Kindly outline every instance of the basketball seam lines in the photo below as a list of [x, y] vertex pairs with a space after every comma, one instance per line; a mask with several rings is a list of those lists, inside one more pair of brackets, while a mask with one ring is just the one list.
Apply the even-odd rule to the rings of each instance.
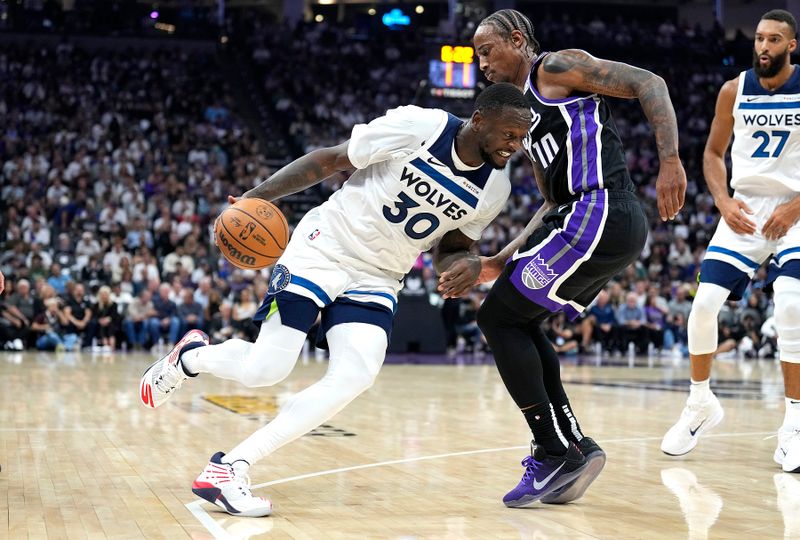
[[[256, 218], [246, 211], [240, 208], [232, 207], [231, 208], [241, 212], [245, 214], [253, 220], [261, 225], [272, 238], [276, 245], [281, 249], [285, 250], [286, 245], [282, 247], [270, 230]], [[284, 219], [281, 219], [286, 227], [287, 233], [287, 241], [288, 239], [288, 225]]]
[[220, 220], [220, 224], [222, 227], [228, 234], [231, 238], [243, 247], [247, 249], [257, 255], [266, 258], [273, 259], [273, 262], [281, 256], [274, 256], [261, 253], [255, 250], [250, 246], [245, 244], [237, 238], [235, 234], [230, 231], [225, 224], [223, 220]]

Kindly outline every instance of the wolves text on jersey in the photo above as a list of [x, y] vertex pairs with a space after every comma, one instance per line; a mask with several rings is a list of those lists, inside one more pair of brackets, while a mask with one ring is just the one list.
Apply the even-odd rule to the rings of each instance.
[[459, 205], [451, 195], [434, 186], [428, 181], [423, 179], [421, 175], [417, 175], [411, 170], [404, 167], [400, 180], [401, 183], [405, 183], [416, 196], [415, 198], [421, 198], [434, 207], [438, 209], [442, 209], [444, 215], [456, 221], [461, 219], [467, 214], [467, 210]]

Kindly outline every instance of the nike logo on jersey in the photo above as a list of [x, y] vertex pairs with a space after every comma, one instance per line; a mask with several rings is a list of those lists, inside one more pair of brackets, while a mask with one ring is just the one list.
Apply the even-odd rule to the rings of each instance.
[[793, 404], [799, 404], [800, 402], [800, 401], [792, 400], [790, 400], [790, 403]]
[[440, 162], [433, 157], [429, 157], [427, 160], [427, 162], [433, 165], [440, 167], [446, 167], [446, 165]]
[[756, 97], [748, 97], [745, 99], [747, 103], [748, 102], [752, 102], [757, 100], [761, 98], [758, 96], [754, 96]]
[[558, 472], [566, 463], [562, 463], [558, 468], [540, 482], [534, 478], [533, 482], [533, 486], [535, 490], [540, 490], [546, 486]]
[[705, 422], [706, 420], [704, 419], [693, 431], [690, 427], [690, 433], [693, 438], [697, 432], [700, 428]]

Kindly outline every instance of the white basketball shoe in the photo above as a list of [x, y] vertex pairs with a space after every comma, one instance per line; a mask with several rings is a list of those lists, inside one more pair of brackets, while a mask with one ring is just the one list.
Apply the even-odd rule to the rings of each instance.
[[230, 464], [221, 462], [224, 453], [218, 452], [212, 456], [204, 470], [193, 483], [192, 490], [194, 494], [218, 506], [233, 516], [258, 517], [268, 516], [272, 510], [272, 503], [268, 499], [253, 496], [250, 489], [250, 480], [246, 473], [249, 466], [244, 460], [238, 460]]
[[141, 401], [146, 407], [155, 408], [160, 406], [169, 399], [188, 377], [180, 364], [180, 355], [186, 351], [209, 344], [209, 338], [204, 332], [195, 329], [186, 333], [170, 351], [167, 355], [152, 364], [144, 373], [140, 381], [140, 387], [139, 396]]
[[716, 396], [712, 394], [704, 401], [694, 402], [689, 398], [680, 418], [668, 431], [662, 439], [661, 450], [666, 454], [674, 456], [684, 455], [693, 449], [697, 444], [700, 435], [710, 430], [721, 422], [724, 417], [724, 412]]
[[778, 445], [774, 454], [774, 461], [782, 466], [783, 472], [791, 472], [800, 473], [800, 430], [794, 429], [787, 429], [782, 427], [778, 433]]

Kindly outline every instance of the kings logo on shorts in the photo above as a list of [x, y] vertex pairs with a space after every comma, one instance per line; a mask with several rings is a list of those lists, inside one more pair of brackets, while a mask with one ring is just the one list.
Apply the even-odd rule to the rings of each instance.
[[538, 253], [524, 267], [521, 274], [521, 279], [525, 286], [534, 290], [543, 288], [556, 278], [556, 273], [551, 270]]
[[289, 284], [291, 280], [291, 275], [287, 267], [281, 264], [276, 264], [273, 270], [270, 280], [268, 290], [268, 295], [273, 295], [285, 289]]

